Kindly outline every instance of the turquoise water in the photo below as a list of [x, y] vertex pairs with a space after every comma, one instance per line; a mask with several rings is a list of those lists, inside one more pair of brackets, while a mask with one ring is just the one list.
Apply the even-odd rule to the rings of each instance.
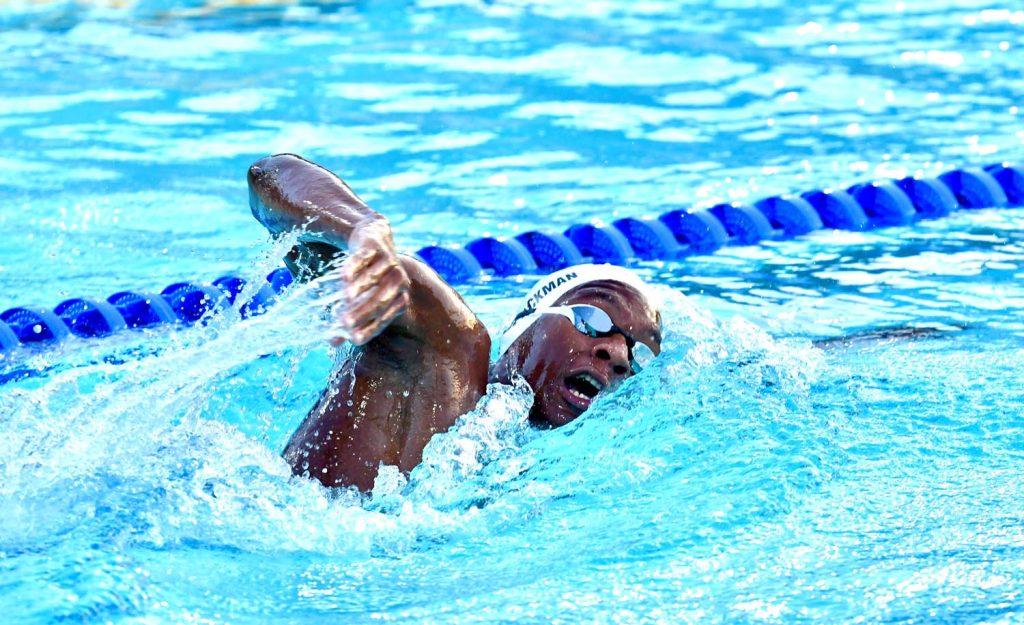
[[[331, 365], [318, 288], [292, 290], [268, 315], [244, 321], [228, 313], [199, 329], [137, 332], [21, 353], [17, 365], [38, 373], [0, 387], [0, 609], [11, 623], [518, 622], [1018, 622], [1024, 581], [1022, 373], [1024, 369], [1024, 212], [1007, 209], [961, 212], [947, 219], [864, 233], [832, 232], [637, 268], [665, 291], [668, 332], [664, 356], [568, 428], [538, 433], [524, 423], [529, 399], [523, 389], [497, 388], [453, 431], [434, 440], [423, 465], [407, 477], [386, 469], [370, 498], [292, 478], [277, 452], [325, 383]], [[424, 245], [713, 203], [1024, 157], [1018, 108], [1024, 11], [989, 2], [712, 2], [434, 1], [287, 5], [5, 3], [0, 12], [0, 309], [217, 277], [230, 271], [255, 279], [279, 264], [280, 252], [247, 213], [244, 171], [253, 160], [276, 151], [299, 152], [337, 171], [394, 223], [399, 246], [412, 250]], [[462, 290], [488, 326], [496, 329], [525, 283], [491, 279]], [[905, 325], [943, 329], [937, 339], [856, 341], [824, 352], [810, 340]]]

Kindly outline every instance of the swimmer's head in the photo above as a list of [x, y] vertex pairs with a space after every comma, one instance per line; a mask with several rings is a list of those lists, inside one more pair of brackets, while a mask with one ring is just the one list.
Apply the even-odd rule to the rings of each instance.
[[613, 265], [580, 265], [559, 271], [541, 280], [530, 290], [517, 314], [502, 333], [495, 373], [498, 379], [507, 380], [518, 374], [527, 380], [536, 395], [530, 418], [538, 425], [560, 426], [572, 421], [588, 408], [599, 393], [612, 388], [638, 371], [645, 360], [660, 353], [661, 321], [656, 300], [648, 287], [633, 271]]

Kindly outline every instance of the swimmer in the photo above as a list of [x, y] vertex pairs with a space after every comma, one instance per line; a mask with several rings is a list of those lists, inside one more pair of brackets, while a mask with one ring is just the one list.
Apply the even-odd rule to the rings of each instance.
[[543, 279], [532, 289], [501, 336], [497, 361], [490, 364], [491, 338], [487, 330], [452, 287], [424, 262], [395, 252], [389, 221], [365, 204], [338, 176], [297, 156], [285, 154], [264, 158], [250, 167], [248, 177], [252, 214], [274, 235], [301, 228], [300, 243], [287, 254], [286, 264], [299, 281], [332, 272], [349, 303], [337, 320], [347, 337], [331, 340], [336, 346], [350, 340], [354, 354], [337, 366], [319, 400], [290, 439], [283, 453], [295, 474], [315, 478], [328, 487], [351, 486], [370, 491], [381, 464], [394, 465], [407, 474], [421, 461], [424, 448], [433, 435], [449, 430], [458, 417], [474, 409], [490, 382], [510, 384], [517, 378], [525, 379], [535, 394], [529, 420], [540, 427], [557, 427], [573, 421], [588, 409], [596, 396], [617, 386], [661, 351], [661, 318], [648, 287], [630, 270], [609, 265], [569, 267]]

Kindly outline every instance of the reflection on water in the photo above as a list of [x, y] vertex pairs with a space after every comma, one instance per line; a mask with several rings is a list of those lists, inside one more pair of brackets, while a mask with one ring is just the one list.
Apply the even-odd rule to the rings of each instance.
[[[452, 431], [433, 440], [424, 464], [409, 476], [385, 469], [371, 497], [292, 478], [277, 452], [319, 394], [331, 367], [320, 291], [295, 290], [266, 316], [244, 321], [230, 312], [197, 329], [137, 332], [17, 354], [0, 389], [0, 610], [10, 621], [192, 622], [370, 620], [409, 622], [763, 622], [873, 620], [1014, 620], [1021, 577], [1021, 400], [1024, 221], [1015, 210], [964, 212], [942, 220], [865, 233], [827, 233], [672, 262], [643, 263], [638, 270], [668, 290], [664, 355], [569, 427], [543, 433], [526, 426], [529, 398], [524, 389], [497, 387]], [[391, 220], [405, 248], [712, 203], [1022, 157], [1016, 78], [1022, 68], [1017, 35], [1024, 13], [979, 2], [652, 2], [375, 0], [321, 3], [7, 2], [0, 13], [0, 306], [37, 305], [236, 272], [256, 280], [277, 264], [286, 243], [270, 244], [245, 207], [244, 169], [271, 151], [300, 152], [336, 170]], [[464, 290], [488, 328], [498, 328], [524, 283], [494, 278]], [[901, 325], [965, 329], [918, 341], [860, 340], [823, 353], [808, 339]]]
[[[412, 249], [432, 240], [460, 242], [485, 233], [510, 233], [539, 224], [561, 227], [591, 218], [641, 214], [913, 173], [936, 173], [953, 165], [1022, 157], [1014, 76], [1022, 70], [1015, 35], [1022, 13], [975, 6], [836, 2], [797, 7], [717, 3], [466, 2], [408, 4], [390, 2], [274, 4], [228, 8], [220, 3], [173, 8], [160, 3], [16, 3], [4, 13], [11, 25], [0, 33], [0, 140], [13, 147], [0, 160], [0, 187], [31, 215], [3, 215], [47, 240], [63, 238], [52, 223], [77, 227], [74, 212], [124, 211], [123, 219], [153, 220], [173, 211], [218, 207], [216, 221], [181, 220], [184, 229], [216, 227], [213, 245], [134, 246], [134, 236], [122, 236], [134, 274], [97, 273], [91, 268], [111, 265], [112, 249], [65, 240], [52, 251], [61, 260], [43, 267], [21, 262], [16, 273], [0, 273], [11, 302], [51, 305], [53, 280], [102, 293], [137, 284], [150, 287], [240, 267], [263, 235], [245, 216], [242, 172], [250, 162], [273, 151], [301, 152], [338, 170], [399, 225], [399, 241]], [[33, 256], [39, 241], [13, 236], [8, 245], [14, 255]]]

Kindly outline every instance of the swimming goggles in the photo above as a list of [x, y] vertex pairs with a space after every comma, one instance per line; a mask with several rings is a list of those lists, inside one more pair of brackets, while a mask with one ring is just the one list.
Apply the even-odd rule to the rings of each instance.
[[633, 374], [637, 374], [654, 359], [655, 355], [649, 346], [638, 341], [624, 330], [616, 325], [605, 311], [593, 305], [579, 304], [573, 305], [548, 307], [536, 311], [536, 315], [554, 314], [564, 317], [570, 321], [578, 331], [592, 338], [600, 338], [620, 334], [625, 338], [628, 351], [630, 368]]

